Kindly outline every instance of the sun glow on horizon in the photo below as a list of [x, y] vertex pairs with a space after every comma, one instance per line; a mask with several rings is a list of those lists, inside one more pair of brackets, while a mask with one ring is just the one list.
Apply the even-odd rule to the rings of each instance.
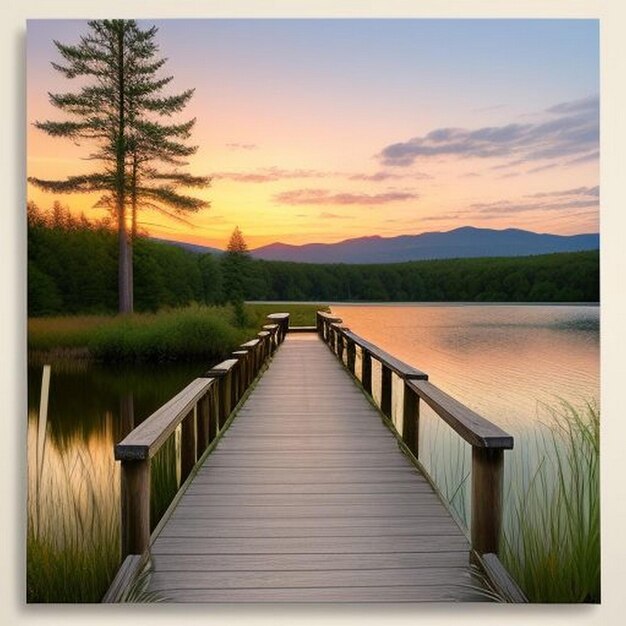
[[[512, 227], [558, 234], [597, 232], [599, 219], [598, 94], [598, 23], [593, 20], [397, 20], [386, 21], [314, 20], [157, 20], [159, 45], [176, 90], [195, 87], [194, 98], [178, 119], [198, 118], [191, 140], [200, 149], [189, 161], [189, 173], [214, 177], [210, 189], [189, 192], [211, 202], [211, 208], [177, 221], [152, 212], [141, 213], [138, 225], [155, 237], [224, 248], [234, 227], [238, 224], [251, 248], [279, 241], [290, 244], [327, 243], [371, 235], [391, 236], [448, 230], [467, 225], [499, 229]], [[85, 29], [84, 21], [37, 20], [28, 22], [27, 123], [27, 175], [58, 179], [93, 169], [88, 146], [49, 137], [31, 125], [35, 120], [60, 118], [59, 112], [47, 101], [46, 94], [70, 91], [75, 88], [49, 65], [58, 58], [51, 40], [73, 43]], [[97, 196], [77, 195], [53, 196], [28, 185], [28, 198], [44, 209], [57, 200], [92, 219], [106, 216], [105, 210], [93, 208]], [[441, 39], [451, 42], [445, 55], [441, 53]], [[498, 50], [498, 67], [490, 61]]]

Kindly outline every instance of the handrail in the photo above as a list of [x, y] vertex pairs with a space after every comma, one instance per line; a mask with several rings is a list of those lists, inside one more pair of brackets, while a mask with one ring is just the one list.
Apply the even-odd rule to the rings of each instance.
[[474, 447], [512, 449], [514, 444], [513, 437], [496, 425], [476, 413], [438, 388], [428, 381], [409, 381], [407, 385], [422, 399], [452, 428], [466, 441]]
[[395, 429], [392, 418], [392, 373], [396, 373], [404, 384], [404, 396], [402, 414], [402, 440], [415, 459], [419, 461], [419, 400], [423, 400], [472, 447], [471, 541], [473, 550], [478, 554], [498, 553], [502, 520], [503, 473], [504, 449], [513, 449], [514, 439], [502, 429], [479, 415], [432, 384], [425, 373], [404, 363], [342, 325], [342, 319], [318, 310], [316, 325], [320, 336], [343, 364], [346, 351], [345, 366], [355, 378], [355, 350], [358, 345], [362, 352], [361, 384], [366, 392], [372, 396], [372, 357], [381, 363], [380, 410], [390, 421], [390, 426]]
[[199, 398], [206, 394], [214, 383], [214, 378], [197, 378], [140, 424], [121, 441], [114, 446], [114, 459], [122, 461], [145, 460], [153, 457], [165, 441], [180, 423], [196, 405]]
[[122, 559], [130, 555], [141, 555], [147, 551], [150, 540], [150, 484], [151, 460], [177, 427], [181, 425], [181, 483], [188, 477], [198, 460], [209, 446], [220, 434], [230, 414], [259, 372], [264, 362], [283, 341], [289, 326], [289, 313], [268, 315], [268, 322], [255, 338], [242, 344], [232, 355], [234, 357], [216, 365], [194, 380], [129, 433], [114, 448], [115, 459], [121, 461], [121, 537]]
[[341, 334], [347, 339], [352, 341], [362, 349], [368, 351], [371, 356], [387, 366], [399, 376], [404, 379], [428, 379], [428, 375], [421, 371], [394, 357], [390, 354], [368, 341], [348, 329], [340, 329]]

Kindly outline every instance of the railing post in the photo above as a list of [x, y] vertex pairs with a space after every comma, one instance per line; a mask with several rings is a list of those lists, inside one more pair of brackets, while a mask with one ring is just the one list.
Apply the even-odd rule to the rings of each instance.
[[230, 414], [232, 408], [231, 403], [232, 369], [219, 378], [220, 383], [219, 388], [220, 403], [219, 424], [219, 430], [221, 431]]
[[371, 395], [372, 391], [372, 358], [370, 352], [362, 347], [362, 385], [364, 389], [367, 393]]
[[347, 367], [349, 371], [352, 375], [355, 375], [356, 347], [354, 341], [350, 340], [351, 339], [346, 339], [347, 345]]
[[219, 381], [216, 381], [210, 389], [209, 391], [210, 395], [210, 406], [208, 430], [209, 442], [213, 441], [217, 435], [218, 431], [219, 415], [220, 411], [219, 392]]
[[122, 460], [121, 465], [121, 541], [122, 559], [131, 554], [142, 554], [148, 549], [150, 540], [150, 459], [141, 460]]
[[344, 338], [342, 334], [337, 330], [337, 355], [340, 361], [343, 363], [344, 343]]
[[392, 370], [382, 362], [381, 365], [381, 410], [383, 414], [390, 418], [392, 417]]
[[473, 446], [472, 451], [472, 474], [471, 531], [472, 547], [480, 554], [491, 553], [498, 554], [502, 519], [503, 463], [503, 448], [488, 448]]
[[239, 370], [238, 375], [238, 382], [239, 384], [238, 393], [240, 399], [245, 392], [249, 383], [248, 364], [248, 350], [237, 350], [232, 353], [232, 356], [238, 359], [238, 366]]
[[417, 460], [418, 457], [419, 447], [419, 396], [410, 387], [405, 380], [404, 385], [403, 416], [403, 422], [402, 439]]
[[197, 432], [197, 441], [196, 458], [199, 459], [208, 446], [210, 439], [209, 431], [210, 409], [210, 393], [208, 392], [198, 401], [197, 408], [197, 416], [196, 420]]
[[194, 466], [197, 459], [196, 454], [197, 450], [196, 435], [196, 416], [194, 408], [184, 417], [181, 423], [181, 484], [187, 478]]

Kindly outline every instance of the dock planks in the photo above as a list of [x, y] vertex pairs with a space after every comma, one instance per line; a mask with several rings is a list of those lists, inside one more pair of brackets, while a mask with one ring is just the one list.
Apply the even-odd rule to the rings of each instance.
[[149, 587], [172, 602], [256, 603], [261, 602], [431, 602], [484, 600], [470, 574], [468, 541], [422, 475], [399, 450], [396, 439], [382, 421], [379, 414], [316, 334], [289, 334], [226, 433], [203, 464], [151, 546], [154, 571]]

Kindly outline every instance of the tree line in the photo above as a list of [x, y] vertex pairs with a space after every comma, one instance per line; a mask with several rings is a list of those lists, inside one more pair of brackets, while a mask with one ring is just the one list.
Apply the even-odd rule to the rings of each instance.
[[[224, 255], [199, 254], [171, 245], [159, 243], [140, 235], [135, 242], [135, 308], [140, 311], [155, 311], [164, 307], [177, 307], [193, 303], [218, 304], [243, 300], [344, 301], [412, 301], [599, 302], [599, 252], [594, 251], [522, 257], [441, 260], [375, 265], [313, 264], [255, 260], [250, 257], [240, 232], [237, 228]], [[115, 312], [117, 308], [117, 231], [109, 219], [91, 222], [82, 217], [75, 217], [57, 203], [47, 212], [30, 203], [28, 209], [28, 313], [34, 316], [40, 315]]]

